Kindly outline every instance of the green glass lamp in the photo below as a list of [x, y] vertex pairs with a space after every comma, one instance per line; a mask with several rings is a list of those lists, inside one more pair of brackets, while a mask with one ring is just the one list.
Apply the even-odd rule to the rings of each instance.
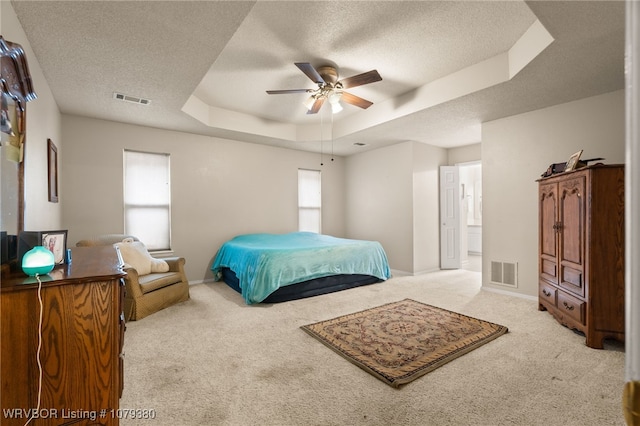
[[22, 268], [25, 274], [32, 276], [48, 274], [49, 272], [53, 270], [55, 264], [53, 252], [42, 246], [36, 246], [24, 254], [22, 261]]

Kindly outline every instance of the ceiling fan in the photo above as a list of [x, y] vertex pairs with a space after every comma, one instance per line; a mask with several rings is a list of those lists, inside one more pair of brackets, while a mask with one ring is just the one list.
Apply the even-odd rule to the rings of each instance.
[[343, 109], [340, 104], [340, 100], [359, 107], [365, 109], [374, 103], [347, 92], [343, 90], [383, 80], [377, 70], [373, 70], [340, 80], [338, 80], [338, 72], [335, 67], [328, 65], [320, 67], [316, 70], [310, 63], [294, 63], [306, 76], [319, 86], [315, 89], [266, 90], [268, 94], [310, 93], [310, 97], [303, 103], [307, 108], [307, 114], [314, 114], [318, 112], [327, 99], [331, 105], [333, 112], [338, 112]]

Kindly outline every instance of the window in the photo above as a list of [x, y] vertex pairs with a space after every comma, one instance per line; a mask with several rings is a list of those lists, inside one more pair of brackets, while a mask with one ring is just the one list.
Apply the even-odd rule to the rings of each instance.
[[134, 235], [144, 243], [150, 251], [171, 250], [170, 232], [171, 202], [170, 177], [170, 154], [162, 154], [124, 150], [124, 207], [125, 233]]
[[305, 231], [321, 233], [321, 172], [317, 170], [312, 170], [298, 169], [298, 209], [299, 223], [298, 227], [299, 231]]

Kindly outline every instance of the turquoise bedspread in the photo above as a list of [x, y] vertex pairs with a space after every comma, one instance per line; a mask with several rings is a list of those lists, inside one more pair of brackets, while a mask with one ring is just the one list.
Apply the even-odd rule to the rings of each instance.
[[308, 232], [297, 232], [286, 234], [250, 234], [237, 236], [222, 245], [211, 268], [217, 280], [221, 278], [221, 268], [227, 267], [234, 271], [239, 281], [243, 297], [247, 304], [259, 303], [280, 287], [326, 276], [342, 274], [357, 274], [372, 275], [384, 281], [391, 276], [386, 254], [379, 242], [345, 239]]

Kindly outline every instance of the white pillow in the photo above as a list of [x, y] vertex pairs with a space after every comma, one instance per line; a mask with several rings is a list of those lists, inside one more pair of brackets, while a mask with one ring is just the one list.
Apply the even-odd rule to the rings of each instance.
[[125, 239], [123, 242], [114, 244], [119, 249], [126, 266], [130, 266], [137, 270], [139, 275], [145, 275], [156, 272], [169, 272], [169, 266], [166, 261], [151, 257], [143, 243], [139, 241], [133, 241], [130, 239]]

